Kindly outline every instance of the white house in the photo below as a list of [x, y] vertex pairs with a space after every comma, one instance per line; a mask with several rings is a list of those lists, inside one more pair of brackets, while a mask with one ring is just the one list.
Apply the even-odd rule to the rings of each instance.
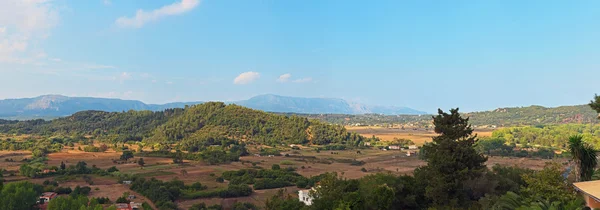
[[408, 149], [415, 150], [419, 148], [415, 145], [410, 145], [409, 144]]
[[402, 148], [398, 145], [390, 145], [389, 148], [391, 150], [399, 150]]
[[313, 199], [309, 194], [310, 190], [300, 190], [299, 192], [298, 190], [299, 200], [300, 201], [304, 203], [304, 204], [308, 206], [312, 205]]

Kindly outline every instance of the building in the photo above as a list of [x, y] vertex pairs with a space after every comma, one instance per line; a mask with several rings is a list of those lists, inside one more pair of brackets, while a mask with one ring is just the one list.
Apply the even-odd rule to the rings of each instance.
[[408, 149], [415, 150], [419, 148], [415, 145], [410, 145], [409, 144]]
[[132, 210], [131, 206], [129, 205], [131, 204], [125, 203], [119, 203], [115, 204], [117, 210]]
[[142, 204], [140, 203], [131, 202], [130, 204], [131, 210], [137, 210], [142, 209]]
[[38, 198], [40, 199], [39, 202], [44, 204], [49, 202], [53, 199], [57, 197], [59, 195], [55, 192], [45, 192]]
[[127, 185], [131, 185], [132, 181], [123, 181], [123, 184]]
[[415, 151], [407, 151], [407, 155], [408, 157], [416, 155], [418, 153]]
[[304, 204], [308, 206], [312, 205], [313, 198], [310, 195], [310, 190], [300, 190], [299, 192], [298, 190], [299, 200], [300, 201], [304, 203]]
[[398, 145], [390, 145], [389, 148], [391, 150], [399, 150], [402, 148]]
[[575, 189], [582, 195], [586, 203], [586, 206], [591, 208], [592, 209], [600, 208], [600, 180], [596, 181], [578, 182], [573, 184]]

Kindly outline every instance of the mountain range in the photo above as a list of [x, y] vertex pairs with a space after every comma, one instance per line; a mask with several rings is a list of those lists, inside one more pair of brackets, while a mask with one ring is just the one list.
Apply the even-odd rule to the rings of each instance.
[[[179, 102], [163, 104], [148, 104], [135, 100], [128, 100], [104, 98], [82, 97], [70, 97], [59, 95], [44, 95], [38, 97], [32, 98], [10, 99], [0, 100], [0, 118], [13, 119], [55, 118], [70, 115], [80, 111], [91, 110], [117, 112], [132, 110], [143, 110], [158, 111], [170, 108], [182, 108], [188, 105], [201, 104], [201, 101], [195, 102]], [[405, 107], [367, 105], [334, 98], [308, 98], [281, 96], [268, 94], [253, 97], [247, 100], [228, 102], [226, 103], [241, 105], [249, 108], [271, 112], [314, 114], [366, 114], [370, 113], [390, 115], [417, 114], [427, 114], [424, 112]]]

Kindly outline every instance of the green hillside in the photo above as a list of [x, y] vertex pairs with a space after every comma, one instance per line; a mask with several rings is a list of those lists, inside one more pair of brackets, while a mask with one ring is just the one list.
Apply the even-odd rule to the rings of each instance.
[[350, 134], [341, 126], [327, 124], [314, 120], [309, 120], [303, 117], [278, 115], [255, 110], [235, 105], [226, 105], [220, 102], [213, 102], [191, 106], [184, 109], [169, 109], [157, 112], [145, 111], [112, 112], [94, 111], [79, 112], [71, 116], [48, 121], [41, 120], [19, 121], [0, 121], [0, 133], [52, 135], [62, 134], [67, 135], [88, 135], [117, 142], [134, 141], [142, 141], [156, 143], [179, 142], [193, 148], [200, 142], [204, 143], [228, 139], [246, 141], [272, 145], [277, 144], [303, 144], [307, 143], [318, 144], [328, 144], [332, 143], [358, 145], [364, 138], [356, 134]]
[[[491, 111], [463, 113], [463, 115], [470, 118], [470, 122], [475, 126], [488, 126], [507, 127], [511, 126], [560, 124], [579, 123], [596, 123], [600, 122], [597, 118], [598, 114], [587, 105], [580, 105], [576, 106], [564, 106], [552, 108], [548, 108], [540, 106], [519, 107], [511, 108], [501, 108]], [[355, 115], [333, 114], [301, 114], [300, 116], [312, 119], [318, 119], [329, 123], [333, 123], [343, 125], [354, 125], [358, 124], [365, 125], [406, 124], [412, 124], [420, 127], [431, 126], [431, 119], [432, 115], [381, 115], [375, 114]], [[289, 113], [281, 113], [284, 115], [296, 115]]]

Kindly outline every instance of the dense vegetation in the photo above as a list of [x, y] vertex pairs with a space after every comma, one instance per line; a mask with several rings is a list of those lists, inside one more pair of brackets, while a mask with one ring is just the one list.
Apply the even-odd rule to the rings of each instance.
[[533, 146], [539, 145], [540, 146], [545, 146], [559, 148], [566, 148], [570, 136], [577, 135], [582, 135], [584, 140], [600, 148], [600, 125], [588, 124], [565, 124], [561, 125], [543, 125], [519, 127], [515, 127], [501, 128], [494, 131], [492, 135], [494, 137], [505, 139], [507, 144], [517, 144]]
[[[472, 124], [477, 127], [484, 126], [495, 126], [500, 127], [530, 125], [547, 124], [590, 123], [598, 123], [597, 115], [588, 105], [580, 105], [576, 106], [564, 106], [552, 108], [537, 106], [506, 108], [500, 108], [492, 111], [472, 112], [462, 114], [466, 117], [469, 117]], [[343, 125], [382, 125], [401, 124], [406, 125], [411, 124], [417, 127], [424, 128], [431, 127], [431, 119], [432, 115], [384, 115], [374, 114], [356, 115], [334, 114], [304, 114], [282, 113], [289, 116], [296, 115], [313, 119], [317, 119], [325, 122]]]
[[334, 173], [327, 174], [320, 179], [319, 185], [312, 190], [313, 205], [305, 206], [296, 200], [279, 193], [266, 202], [266, 209], [286, 209], [290, 210], [309, 209], [438, 209], [491, 209], [495, 210], [522, 209], [582, 209], [584, 204], [573, 189], [570, 182], [563, 175], [563, 166], [553, 162], [540, 171], [511, 167], [494, 166], [491, 170], [484, 166], [486, 159], [478, 150], [479, 145], [476, 137], [472, 135], [473, 130], [466, 119], [461, 117], [455, 108], [449, 113], [440, 112], [434, 119], [435, 131], [440, 135], [423, 147], [423, 158], [428, 164], [417, 169], [413, 176], [397, 176], [390, 174], [374, 174], [355, 180], [345, 179]]
[[145, 111], [112, 112], [92, 111], [79, 112], [71, 116], [50, 121], [39, 120], [21, 121], [0, 121], [0, 133], [19, 134], [26, 134], [79, 136], [90, 135], [94, 137], [115, 142], [140, 141], [156, 143], [179, 142], [188, 149], [195, 150], [199, 144], [208, 144], [230, 139], [247, 141], [270, 145], [285, 143], [290, 144], [326, 144], [333, 143], [353, 145], [358, 145], [365, 140], [362, 136], [349, 133], [342, 127], [309, 120], [303, 117], [278, 115], [250, 109], [235, 105], [228, 105], [218, 102], [212, 102], [179, 109], [169, 109], [157, 112]]

